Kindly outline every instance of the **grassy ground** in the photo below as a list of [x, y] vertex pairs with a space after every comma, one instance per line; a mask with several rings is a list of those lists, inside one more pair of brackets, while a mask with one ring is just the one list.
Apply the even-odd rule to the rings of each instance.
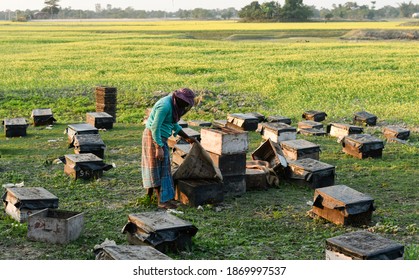
[[[194, 88], [203, 98], [203, 102], [188, 115], [186, 119], [224, 119], [227, 113], [258, 111], [266, 115], [280, 114], [292, 118], [294, 126], [301, 118], [301, 113], [309, 108], [328, 112], [328, 121], [350, 121], [354, 112], [365, 109], [379, 116], [378, 127], [366, 130], [381, 138], [381, 127], [387, 123], [405, 125], [413, 131], [408, 145], [387, 143], [382, 159], [358, 160], [344, 154], [335, 138], [298, 136], [319, 144], [322, 149], [321, 160], [336, 166], [337, 184], [345, 184], [373, 197], [377, 208], [368, 229], [406, 245], [405, 258], [419, 260], [417, 223], [418, 219], [418, 167], [419, 144], [417, 109], [419, 100], [416, 87], [418, 83], [417, 42], [405, 41], [349, 42], [332, 37], [356, 28], [399, 29], [398, 23], [377, 23], [368, 27], [325, 24], [321, 25], [327, 32], [320, 39], [319, 25], [241, 24], [212, 22], [191, 24], [145, 23], [114, 24], [82, 23], [52, 23], [3, 24], [0, 30], [0, 64], [0, 117], [29, 117], [32, 109], [47, 107], [52, 109], [58, 121], [52, 130], [29, 126], [27, 137], [6, 139], [3, 133], [0, 137], [0, 180], [2, 184], [24, 182], [27, 187], [44, 187], [60, 198], [60, 208], [85, 212], [85, 231], [79, 239], [65, 246], [31, 242], [26, 239], [26, 224], [20, 225], [5, 215], [0, 216], [0, 259], [94, 259], [93, 246], [109, 238], [126, 245], [126, 237], [121, 232], [129, 214], [157, 209], [145, 199], [141, 183], [140, 162], [142, 119], [145, 109], [153, 104], [160, 94], [182, 86]], [[306, 216], [313, 198], [313, 190], [283, 180], [278, 187], [259, 192], [249, 192], [239, 198], [227, 198], [219, 209], [209, 205], [203, 209], [183, 208], [181, 218], [192, 222], [199, 229], [191, 252], [169, 255], [176, 259], [324, 259], [324, 242], [326, 238], [360, 229], [340, 226]], [[113, 130], [101, 131], [102, 138], [107, 146], [105, 162], [115, 163], [116, 168], [108, 170], [99, 181], [73, 181], [64, 174], [63, 165], [55, 164], [53, 159], [73, 151], [67, 147], [64, 129], [71, 123], [85, 122], [85, 113], [95, 111], [93, 87], [100, 84], [116, 86], [118, 90], [118, 122]], [[243, 40], [243, 34], [259, 34], [273, 36], [274, 40]], [[261, 143], [261, 136], [251, 131], [249, 154]], [[285, 26], [289, 32], [285, 39], [274, 38]], [[241, 40], [223, 40], [231, 36]], [[206, 36], [213, 40], [202, 40]]]

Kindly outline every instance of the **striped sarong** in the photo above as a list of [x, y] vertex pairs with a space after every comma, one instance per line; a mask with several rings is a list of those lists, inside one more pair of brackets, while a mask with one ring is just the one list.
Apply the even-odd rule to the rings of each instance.
[[156, 149], [154, 145], [151, 130], [146, 128], [143, 133], [142, 142], [142, 157], [141, 164], [143, 184], [143, 188], [149, 188], [160, 187], [160, 202], [165, 202], [170, 200], [174, 198], [174, 185], [172, 176], [171, 171], [171, 166], [170, 159], [169, 148], [167, 144], [167, 139], [162, 138], [164, 144], [163, 148], [164, 152], [164, 159], [165, 160], [161, 161], [156, 158]]

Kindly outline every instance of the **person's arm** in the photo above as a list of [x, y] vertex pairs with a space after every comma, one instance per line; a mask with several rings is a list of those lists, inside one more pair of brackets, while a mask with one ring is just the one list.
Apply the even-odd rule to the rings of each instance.
[[185, 139], [188, 143], [192, 144], [198, 142], [195, 138], [189, 136], [181, 129], [178, 133], [178, 135]]

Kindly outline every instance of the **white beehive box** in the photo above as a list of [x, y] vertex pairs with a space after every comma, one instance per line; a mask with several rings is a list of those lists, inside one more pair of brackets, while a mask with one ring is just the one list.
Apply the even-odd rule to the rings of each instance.
[[243, 131], [239, 131], [231, 129], [225, 128], [216, 129], [214, 128], [201, 128], [201, 144], [203, 148], [207, 151], [220, 155], [225, 154], [230, 154], [243, 153], [247, 152], [248, 148], [248, 133]]

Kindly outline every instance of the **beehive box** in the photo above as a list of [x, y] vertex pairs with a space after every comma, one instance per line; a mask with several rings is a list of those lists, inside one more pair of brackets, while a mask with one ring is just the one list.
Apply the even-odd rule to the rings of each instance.
[[223, 188], [225, 196], [236, 197], [243, 195], [246, 191], [246, 176], [244, 175], [223, 175]]
[[343, 150], [345, 153], [353, 156], [360, 159], [364, 159], [369, 157], [374, 158], [382, 158], [382, 153], [384, 146], [384, 142], [380, 139], [375, 137], [368, 134], [355, 134], [344, 137], [342, 142]]
[[27, 221], [29, 215], [42, 209], [47, 208], [58, 208], [59, 199], [54, 195], [45, 189], [41, 187], [14, 187], [10, 188], [6, 188], [6, 191], [2, 197], [3, 203], [5, 207], [5, 212], [18, 222], [22, 223]]
[[295, 140], [296, 138], [297, 132], [296, 128], [293, 127], [287, 124], [279, 122], [274, 122], [276, 123], [265, 123], [258, 125], [262, 128], [259, 129], [263, 139], [268, 140], [266, 139], [270, 139], [274, 142], [278, 143], [282, 141], [291, 140]]
[[355, 190], [345, 185], [335, 185], [316, 189], [315, 190], [312, 211], [311, 209], [313, 215], [318, 216], [338, 225], [344, 225], [357, 226], [368, 225], [371, 221], [372, 214], [375, 209], [373, 205], [374, 200], [369, 196]]
[[248, 114], [257, 118], [259, 123], [264, 122], [265, 120], [265, 116], [262, 114], [258, 112], [252, 112], [248, 113]]
[[182, 119], [181, 118], [178, 122], [179, 125], [183, 128], [187, 128], [188, 127], [188, 123]]
[[157, 250], [153, 246], [122, 245], [115, 245], [111, 246], [105, 246], [94, 250], [96, 260], [172, 260], [171, 258]]
[[307, 110], [309, 111], [305, 111], [302, 115], [302, 119], [303, 118], [307, 120], [311, 120], [316, 122], [320, 122], [324, 120], [326, 120], [325, 119], [327, 115], [325, 112], [321, 111], [311, 110]]
[[298, 122], [298, 130], [303, 129], [323, 129], [324, 125], [322, 123], [310, 120], [305, 120], [307, 121], [302, 121]]
[[45, 242], [55, 244], [66, 244], [78, 238], [82, 233], [84, 225], [84, 214], [85, 213], [54, 209], [44, 209], [32, 214], [28, 218], [28, 229], [27, 236], [28, 240]]
[[183, 204], [193, 207], [197, 207], [201, 205], [211, 204], [215, 204], [223, 202], [224, 198], [224, 193], [222, 181], [216, 180], [200, 179], [190, 180], [178, 180], [176, 183], [175, 200], [179, 201]]
[[224, 154], [220, 155], [210, 152], [208, 152], [208, 153], [214, 164], [220, 171], [222, 175], [244, 175], [246, 171], [246, 153], [228, 154]]
[[354, 115], [353, 120], [354, 124], [360, 124], [370, 126], [376, 126], [377, 116], [365, 111], [359, 111], [361, 112], [354, 113]]
[[52, 125], [56, 120], [53, 116], [52, 110], [48, 108], [46, 109], [34, 109], [32, 112], [31, 117], [33, 120], [33, 125], [36, 126], [48, 125]]
[[192, 120], [187, 122], [189, 126], [204, 127], [209, 127], [213, 124], [211, 122], [196, 120]]
[[102, 159], [104, 159], [104, 152], [106, 148], [106, 146], [101, 137], [100, 134], [82, 134], [78, 135], [75, 135], [73, 144], [74, 148], [74, 152], [77, 154], [87, 153], [91, 153], [97, 156]]
[[113, 167], [104, 163], [102, 159], [95, 155], [91, 153], [86, 153], [84, 154], [71, 154], [65, 155], [65, 160], [64, 173], [74, 179], [96, 179], [102, 177], [104, 170], [108, 170]]
[[332, 123], [328, 125], [327, 130], [330, 135], [330, 136], [337, 137], [344, 137], [353, 134], [361, 134], [363, 133], [363, 129], [362, 127], [349, 124], [337, 123]]
[[247, 168], [246, 171], [246, 191], [251, 191], [264, 190], [268, 189], [267, 176], [267, 171], [260, 169]]
[[114, 120], [113, 116], [105, 112], [88, 112], [90, 113], [86, 113], [86, 123], [87, 123], [99, 129], [112, 129], [113, 127]]
[[74, 140], [74, 135], [89, 134], [98, 134], [99, 132], [99, 130], [97, 128], [90, 124], [85, 123], [82, 123], [78, 124], [69, 124], [66, 130], [67, 131], [68, 139], [68, 143], [72, 144]]
[[181, 165], [186, 157], [190, 151], [192, 146], [189, 144], [176, 144], [173, 149], [172, 158], [172, 162], [178, 165]]
[[328, 133], [322, 129], [312, 128], [305, 128], [303, 129], [299, 129], [298, 133], [302, 135], [317, 136], [324, 136]]
[[260, 160], [265, 161], [269, 163], [269, 167], [271, 168], [279, 175], [283, 174], [284, 169], [288, 164], [284, 154], [281, 148], [278, 143], [273, 142], [273, 141], [269, 139], [261, 144], [251, 155], [253, 160]]
[[[172, 148], [176, 145], [179, 144], [190, 144], [180, 136], [178, 134], [176, 137], [172, 135], [172, 136], [169, 137], [167, 142], [169, 147]], [[202, 140], [201, 139], [200, 132], [188, 127], [182, 129], [187, 135], [191, 137], [196, 139], [198, 141]]]
[[212, 127], [217, 128], [222, 128], [226, 127], [227, 121], [228, 120], [214, 120], [212, 123]]
[[201, 128], [201, 144], [206, 151], [214, 153], [219, 155], [243, 153], [247, 152], [248, 148], [248, 132], [243, 131], [239, 131], [227, 128]]
[[320, 148], [320, 146], [304, 139], [296, 139], [298, 140], [294, 140], [282, 141], [280, 144], [281, 147], [284, 155], [287, 159], [292, 160], [296, 160], [306, 158], [310, 158], [314, 159], [319, 160]]
[[274, 116], [268, 116], [266, 119], [267, 122], [273, 122], [271, 123], [277, 122], [284, 123], [290, 125], [291, 125], [291, 121], [292, 122], [290, 118], [283, 116], [278, 115]]
[[231, 128], [234, 129], [245, 131], [254, 131], [258, 128], [258, 124], [259, 122], [258, 118], [250, 114], [242, 114], [236, 113], [234, 114], [229, 114], [228, 113], [226, 126]]
[[26, 136], [27, 134], [27, 130], [28, 124], [25, 118], [5, 118], [3, 122], [5, 134], [6, 137], [17, 137]]
[[334, 185], [335, 181], [335, 166], [309, 158], [306, 158], [298, 160], [288, 162], [288, 178], [296, 182], [310, 187], [314, 189]]
[[130, 214], [128, 217], [128, 222], [123, 228], [122, 232], [127, 234], [128, 242], [133, 245], [149, 245], [163, 253], [171, 252], [188, 251], [191, 249], [192, 242], [192, 238], [197, 233], [198, 229], [190, 223], [166, 212], [158, 211], [160, 212], [145, 212], [137, 214]]
[[117, 88], [115, 87], [99, 86], [95, 88], [95, 95], [96, 103], [105, 104], [116, 104], [117, 98]]
[[386, 139], [390, 139], [395, 138], [402, 140], [406, 140], [408, 139], [410, 135], [410, 131], [408, 129], [398, 126], [393, 125], [389, 125], [383, 128], [383, 134]]
[[404, 253], [404, 246], [394, 241], [373, 233], [366, 231], [357, 231], [348, 233], [338, 236], [326, 239], [326, 260], [402, 260]]
[[117, 106], [116, 104], [104, 104], [96, 103], [96, 112], [105, 112], [112, 116], [113, 117], [113, 121], [116, 122], [116, 118]]

